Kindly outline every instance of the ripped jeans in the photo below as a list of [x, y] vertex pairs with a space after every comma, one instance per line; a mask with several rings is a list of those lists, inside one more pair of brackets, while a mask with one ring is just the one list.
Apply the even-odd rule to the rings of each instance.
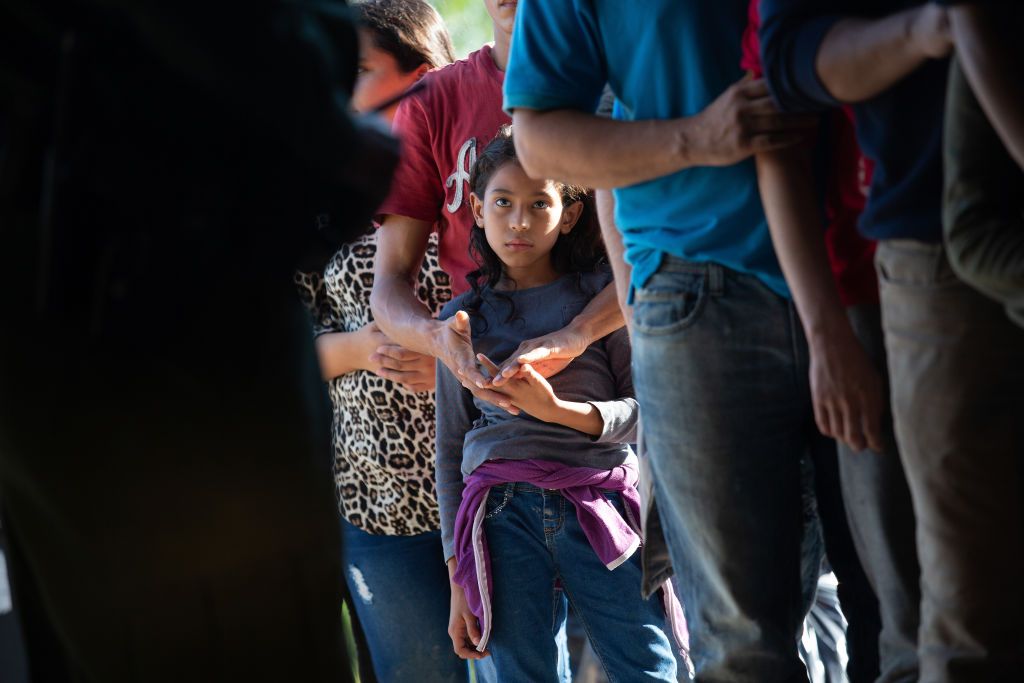
[[[447, 569], [444, 563], [439, 531], [409, 536], [391, 536], [370, 534], [341, 519], [345, 575], [352, 601], [366, 639], [377, 678], [382, 683], [420, 682], [425, 683], [463, 683], [470, 680], [468, 664], [457, 657], [447, 631], [450, 608], [450, 591]], [[494, 681], [493, 664], [485, 660], [476, 663], [476, 680], [481, 683]]]

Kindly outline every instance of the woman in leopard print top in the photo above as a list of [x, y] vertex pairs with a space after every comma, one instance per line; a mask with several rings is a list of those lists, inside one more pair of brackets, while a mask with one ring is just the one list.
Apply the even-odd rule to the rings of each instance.
[[[434, 407], [434, 358], [413, 354], [393, 344], [373, 323], [369, 300], [373, 280], [376, 234], [372, 231], [336, 252], [322, 274], [298, 274], [298, 285], [314, 317], [318, 353], [334, 409], [333, 429], [334, 467], [343, 531], [344, 561], [349, 592], [366, 640], [377, 679], [384, 681], [469, 681], [468, 666], [453, 653], [448, 636], [449, 582], [442, 556], [433, 462], [435, 424]], [[352, 105], [359, 111], [370, 111], [404, 91], [430, 69], [453, 61], [451, 42], [440, 16], [425, 0], [372, 0], [352, 5], [363, 21], [360, 33], [361, 61]], [[417, 296], [436, 314], [451, 297], [448, 277], [438, 266], [436, 240], [432, 240], [418, 280]], [[389, 369], [389, 356], [404, 357], [403, 373]], [[478, 679], [492, 677], [477, 667]], [[382, 113], [390, 120], [395, 107]]]

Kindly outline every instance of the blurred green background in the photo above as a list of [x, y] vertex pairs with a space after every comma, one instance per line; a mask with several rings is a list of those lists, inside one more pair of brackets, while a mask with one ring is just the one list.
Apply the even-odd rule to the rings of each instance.
[[442, 16], [447, 24], [453, 40], [456, 56], [462, 58], [472, 51], [487, 43], [492, 41], [492, 25], [485, 8], [483, 0], [430, 0]]

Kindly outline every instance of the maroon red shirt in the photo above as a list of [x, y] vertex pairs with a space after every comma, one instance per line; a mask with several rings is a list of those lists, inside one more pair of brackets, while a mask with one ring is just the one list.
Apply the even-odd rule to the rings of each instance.
[[[876, 243], [865, 238], [858, 232], [857, 221], [866, 204], [873, 168], [872, 162], [862, 154], [856, 138], [852, 108], [845, 106], [829, 113], [828, 136], [823, 142], [829, 145], [824, 202], [826, 222], [825, 239], [831, 267], [842, 302], [846, 306], [878, 302], [878, 286], [873, 260]], [[748, 24], [743, 37], [741, 67], [759, 78], [763, 71], [760, 55], [758, 0], [751, 0], [748, 12]]]
[[396, 113], [392, 127], [402, 140], [402, 158], [394, 175], [389, 196], [378, 211], [378, 217], [389, 214], [400, 215], [432, 223], [439, 234], [440, 267], [450, 276], [453, 292], [456, 296], [469, 288], [465, 276], [477, 267], [468, 255], [469, 235], [474, 222], [469, 202], [469, 182], [470, 170], [478, 155], [493, 138], [501, 126], [512, 121], [502, 110], [502, 85], [504, 75], [493, 62], [490, 46], [485, 46], [466, 58], [426, 75], [423, 88], [403, 100]]

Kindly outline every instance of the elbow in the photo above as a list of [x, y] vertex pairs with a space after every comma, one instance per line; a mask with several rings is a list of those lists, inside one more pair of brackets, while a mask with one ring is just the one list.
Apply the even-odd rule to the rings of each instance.
[[557, 176], [556, 169], [550, 168], [544, 156], [540, 151], [544, 148], [543, 137], [544, 113], [526, 109], [515, 109], [513, 113], [513, 125], [516, 153], [520, 164], [525, 173], [532, 178], [551, 178]]

